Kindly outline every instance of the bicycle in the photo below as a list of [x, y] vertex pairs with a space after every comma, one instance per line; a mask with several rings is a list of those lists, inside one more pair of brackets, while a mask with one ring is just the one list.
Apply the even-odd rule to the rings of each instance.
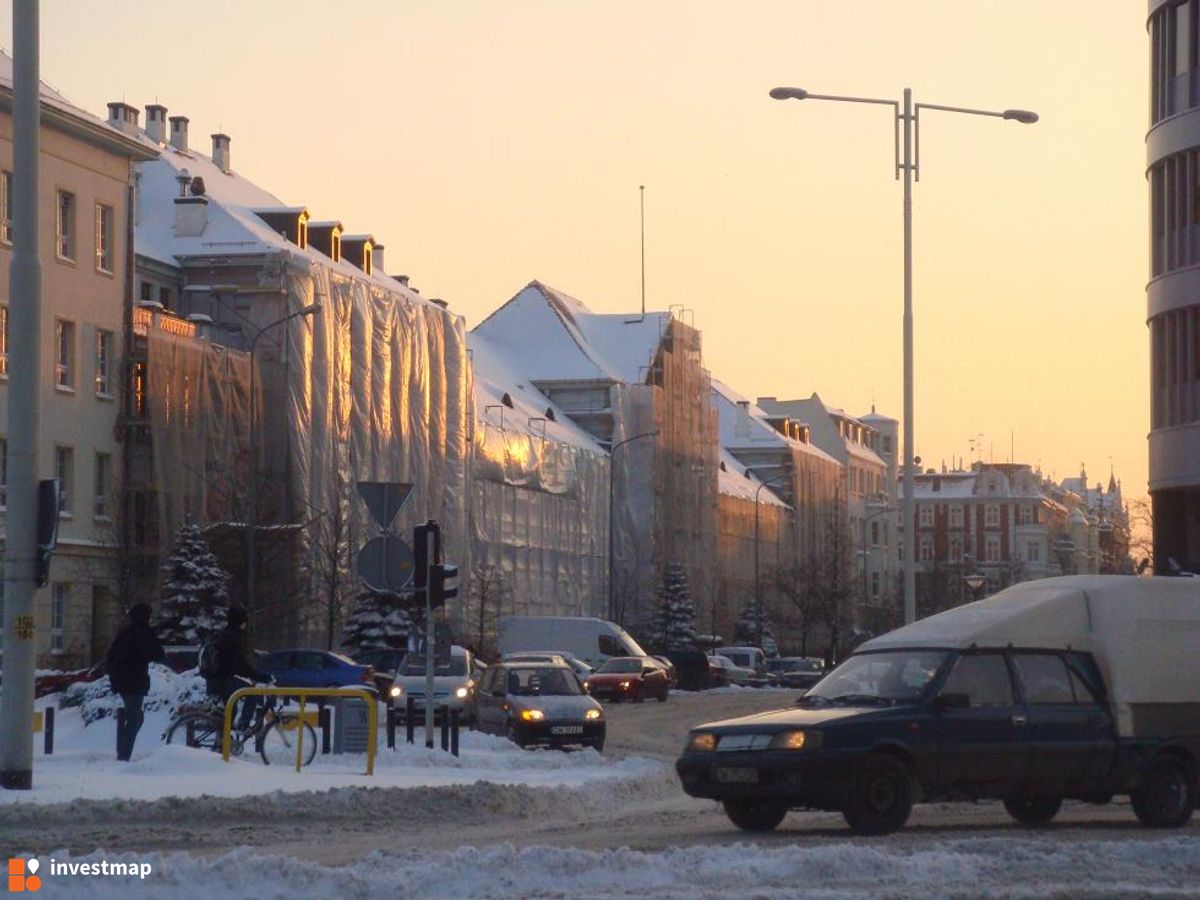
[[[266, 765], [296, 765], [296, 743], [302, 732], [301, 765], [308, 766], [316, 756], [317, 734], [307, 721], [302, 722], [297, 713], [276, 709], [277, 697], [268, 696], [263, 698], [248, 729], [233, 728], [231, 736], [231, 756], [242, 756], [248, 743], [253, 739], [253, 745]], [[179, 708], [164, 733], [164, 741], [218, 752], [222, 750], [225, 707], [213, 697], [205, 703]]]

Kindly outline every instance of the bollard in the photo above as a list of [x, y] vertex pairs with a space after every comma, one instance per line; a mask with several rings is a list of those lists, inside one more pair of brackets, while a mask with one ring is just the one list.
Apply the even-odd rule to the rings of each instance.
[[116, 735], [118, 755], [121, 747], [121, 735], [124, 729], [126, 713], [123, 705], [116, 711]]
[[440, 719], [440, 735], [441, 749], [444, 751], [449, 751], [449, 733], [450, 717], [448, 714], [449, 710], [447, 709], [442, 711]]
[[388, 749], [394, 750], [396, 745], [396, 709], [389, 703], [386, 708], [386, 745]]
[[410, 696], [406, 698], [406, 717], [405, 721], [406, 727], [406, 742], [410, 744], [414, 744], [414, 703], [412, 697]]
[[322, 701], [319, 705], [318, 719], [321, 732], [321, 753], [326, 755], [330, 753], [331, 728], [331, 710], [326, 707]]
[[52, 755], [53, 751], [55, 716], [55, 706], [46, 706], [44, 713], [44, 729], [43, 733], [44, 743], [44, 754], [48, 755]]
[[456, 709], [451, 712], [450, 720], [451, 724], [450, 739], [450, 750], [453, 756], [459, 757], [459, 739], [460, 717], [459, 710]]

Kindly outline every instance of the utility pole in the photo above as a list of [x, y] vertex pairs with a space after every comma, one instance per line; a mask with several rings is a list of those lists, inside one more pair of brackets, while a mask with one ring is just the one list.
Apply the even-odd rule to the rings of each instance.
[[36, 647], [34, 621], [35, 563], [37, 548], [38, 443], [40, 436], [38, 398], [41, 374], [41, 273], [38, 255], [39, 219], [37, 206], [40, 122], [39, 45], [39, 0], [13, 0], [13, 34], [14, 252], [10, 276], [10, 372], [8, 392], [8, 479], [4, 569], [4, 616], [3, 691], [0, 700], [0, 787], [25, 791], [32, 789], [34, 669]]

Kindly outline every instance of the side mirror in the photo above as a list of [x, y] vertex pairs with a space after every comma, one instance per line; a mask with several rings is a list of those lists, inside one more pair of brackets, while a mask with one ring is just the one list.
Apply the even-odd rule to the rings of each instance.
[[966, 709], [970, 707], [970, 698], [968, 694], [964, 693], [949, 692], [941, 694], [933, 700], [933, 709], [938, 712], [955, 709]]

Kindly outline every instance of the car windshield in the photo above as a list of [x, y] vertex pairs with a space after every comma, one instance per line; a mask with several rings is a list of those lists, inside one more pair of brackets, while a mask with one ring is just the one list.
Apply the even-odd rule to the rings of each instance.
[[823, 667], [822, 661], [818, 659], [803, 659], [796, 662], [790, 671], [811, 672], [820, 672]]
[[[434, 674], [438, 677], [459, 676], [465, 676], [467, 672], [466, 657], [456, 655], [451, 657], [449, 663], [435, 666]], [[405, 657], [405, 661], [400, 668], [403, 675], [425, 675], [426, 661], [424, 655], [411, 654]]]
[[508, 670], [506, 678], [506, 693], [511, 696], [581, 695], [582, 691], [577, 679], [567, 669], [559, 667], [537, 667], [535, 668], [514, 668]]
[[896, 651], [858, 654], [849, 658], [828, 675], [801, 699], [807, 703], [824, 701], [845, 704], [877, 704], [911, 702], [919, 698], [948, 656], [948, 651]]
[[640, 674], [642, 668], [642, 664], [641, 660], [633, 658], [618, 658], [609, 660], [598, 670], [599, 673]]

